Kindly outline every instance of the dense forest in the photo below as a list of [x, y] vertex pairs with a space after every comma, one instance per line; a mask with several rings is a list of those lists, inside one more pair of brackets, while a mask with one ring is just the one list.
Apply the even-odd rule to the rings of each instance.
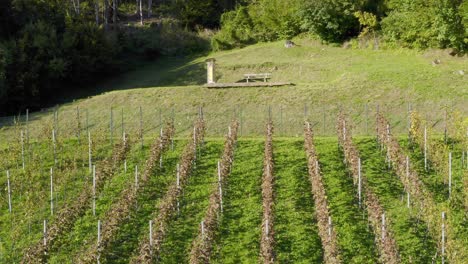
[[327, 43], [343, 43], [354, 48], [394, 48], [405, 47], [418, 49], [435, 48], [452, 48], [454, 54], [462, 55], [466, 52], [468, 44], [468, 0], [462, 0], [277, 0], [0, 0], [0, 115], [16, 114], [27, 109], [38, 109], [56, 102], [59, 95], [82, 89], [89, 84], [119, 73], [128, 69], [142, 60], [154, 60], [161, 56], [184, 56], [212, 50], [231, 49], [259, 42], [289, 39], [299, 35], [320, 39]]

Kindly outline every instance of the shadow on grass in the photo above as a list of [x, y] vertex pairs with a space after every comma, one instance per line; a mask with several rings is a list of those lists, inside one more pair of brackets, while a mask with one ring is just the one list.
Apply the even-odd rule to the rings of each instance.
[[381, 204], [384, 208], [389, 217], [389, 226], [395, 238], [401, 258], [403, 263], [431, 263], [433, 255], [437, 250], [435, 239], [430, 236], [426, 223], [416, 217], [417, 209], [412, 207], [408, 209], [403, 198], [406, 197], [403, 185], [393, 169], [389, 168], [385, 160], [385, 153], [381, 153], [375, 139], [368, 138], [356, 140], [363, 162], [363, 169], [364, 175], [368, 180], [369, 185], [379, 198]]
[[275, 167], [274, 171], [275, 179], [275, 236], [277, 243], [276, 249], [279, 263], [318, 263], [323, 262], [323, 252], [315, 215], [315, 211], [307, 169], [306, 156], [304, 149], [302, 140], [297, 140], [293, 141], [287, 140], [275, 140], [273, 144], [274, 158]]
[[359, 208], [356, 189], [353, 183], [352, 177], [349, 170], [343, 162], [344, 158], [342, 151], [338, 149], [336, 141], [319, 141], [317, 143], [317, 149], [319, 156], [319, 161], [323, 174], [323, 178], [331, 214], [338, 236], [338, 243], [344, 263], [374, 263], [378, 262], [377, 250], [374, 241], [375, 237], [368, 225], [366, 212]]
[[161, 263], [189, 263], [188, 259], [193, 239], [197, 236], [200, 222], [204, 217], [209, 203], [209, 197], [213, 189], [213, 185], [216, 181], [216, 165], [217, 161], [221, 155], [223, 148], [223, 141], [210, 141], [206, 143], [201, 154], [198, 158], [196, 166], [193, 171], [180, 199], [180, 213], [175, 215], [168, 228], [162, 247], [160, 258]]
[[175, 167], [185, 142], [176, 141], [174, 151], [168, 150], [163, 156], [163, 165], [162, 169], [157, 168], [150, 179], [150, 183], [142, 191], [138, 198], [138, 202], [135, 206], [136, 210], [131, 213], [125, 223], [121, 226], [115, 239], [110, 246], [108, 251], [103, 254], [102, 258], [106, 260], [106, 263], [128, 263], [129, 259], [137, 248], [140, 238], [147, 234], [148, 222], [152, 215], [159, 200], [164, 194], [168, 185], [172, 182], [175, 177]]
[[445, 202], [448, 198], [448, 185], [443, 182], [446, 177], [441, 175], [436, 170], [435, 165], [432, 164], [429, 156], [428, 163], [428, 170], [425, 170], [424, 165], [424, 154], [418, 146], [414, 144], [409, 144], [408, 139], [404, 140], [399, 140], [400, 144], [404, 150], [408, 153], [410, 160], [411, 167], [416, 171], [418, 176], [432, 195], [437, 203]]
[[259, 259], [260, 229], [262, 212], [261, 201], [261, 185], [263, 150], [263, 141], [247, 141], [239, 140], [234, 156], [234, 161], [231, 175], [227, 178], [227, 184], [225, 189], [224, 210], [217, 235], [211, 261], [215, 263], [257, 263]]

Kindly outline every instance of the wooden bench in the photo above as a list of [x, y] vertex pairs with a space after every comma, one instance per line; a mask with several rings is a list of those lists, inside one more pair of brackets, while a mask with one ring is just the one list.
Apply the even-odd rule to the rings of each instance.
[[268, 79], [271, 79], [271, 73], [261, 73], [257, 74], [244, 74], [244, 78], [248, 84], [250, 80], [264, 80], [262, 81], [267, 82]]

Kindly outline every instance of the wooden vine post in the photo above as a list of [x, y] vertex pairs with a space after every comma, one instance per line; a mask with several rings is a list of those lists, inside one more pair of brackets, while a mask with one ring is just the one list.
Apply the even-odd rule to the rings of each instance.
[[26, 142], [29, 150], [30, 137], [29, 124], [29, 109], [26, 109]]
[[361, 195], [362, 189], [362, 180], [361, 163], [361, 158], [359, 158], [358, 161], [358, 194], [359, 206], [361, 209], [362, 203], [362, 193]]
[[94, 164], [92, 167], [92, 173], [93, 177], [92, 181], [93, 185], [92, 193], [93, 197], [93, 206], [92, 204], [93, 216], [97, 215], [96, 214], [96, 167]]
[[427, 126], [425, 126], [424, 129], [424, 166], [426, 172], [428, 170], [427, 153]]
[[22, 129], [21, 132], [21, 148], [22, 164], [22, 169], [25, 170], [25, 162], [24, 147], [24, 133]]
[[[47, 246], [47, 220], [44, 219], [43, 222], [43, 245], [44, 247]], [[44, 253], [45, 255], [45, 250]]]
[[[143, 149], [144, 144], [143, 139], [143, 111], [141, 105], [139, 108], [139, 135], [141, 142], [141, 148]], [[141, 1], [140, 4], [141, 6]]]
[[113, 126], [114, 128], [113, 121], [113, 109], [111, 106], [110, 111], [110, 122], [109, 126], [110, 138], [110, 143], [112, 147], [113, 144]]
[[449, 199], [451, 198], [452, 192], [452, 152], [449, 152], [448, 163], [448, 185]]
[[88, 162], [89, 172], [91, 173], [93, 168], [92, 167], [92, 144], [91, 135], [89, 131], [88, 134]]
[[56, 131], [54, 128], [52, 131], [52, 136], [53, 150], [54, 160], [54, 164], [57, 164], [57, 158], [56, 143]]
[[444, 264], [445, 260], [445, 242], [446, 244], [445, 237], [445, 231], [446, 233], [445, 226], [445, 212], [442, 212], [442, 218], [441, 235], [441, 258], [442, 264]]
[[10, 173], [8, 169], [6, 173], [7, 175], [7, 187], [8, 197], [9, 211], [10, 215], [12, 212], [12, 207], [11, 190], [10, 177]]
[[50, 168], [50, 211], [52, 216], [54, 213], [54, 206], [53, 189], [53, 168]]

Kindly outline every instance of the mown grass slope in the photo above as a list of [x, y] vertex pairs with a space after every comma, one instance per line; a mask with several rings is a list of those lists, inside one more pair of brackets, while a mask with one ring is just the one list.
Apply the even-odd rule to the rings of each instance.
[[[461, 75], [459, 71], [467, 72], [468, 58], [450, 57], [441, 51], [420, 52], [402, 49], [398, 50], [356, 50], [324, 45], [312, 40], [297, 39], [299, 46], [289, 49], [284, 48], [283, 42], [263, 43], [236, 50], [213, 53], [206, 56], [187, 58], [164, 58], [152, 63], [142, 63], [141, 67], [99, 84], [92, 88], [92, 92], [75, 101], [59, 106], [59, 126], [70, 135], [77, 135], [77, 119], [81, 122], [79, 129], [84, 130], [87, 123], [93, 132], [110, 129], [110, 107], [114, 107], [113, 118], [114, 126], [119, 129], [123, 119], [126, 130], [139, 130], [140, 106], [143, 110], [142, 118], [145, 132], [156, 133], [163, 118], [175, 117], [177, 130], [181, 133], [187, 133], [189, 125], [187, 121], [196, 115], [198, 106], [203, 106], [211, 135], [222, 135], [233, 116], [242, 119], [242, 134], [261, 135], [263, 131], [263, 122], [268, 113], [268, 106], [273, 106], [272, 115], [279, 133], [286, 135], [301, 134], [303, 117], [321, 123], [325, 123], [318, 132], [330, 135], [334, 134], [334, 116], [338, 106], [348, 108], [355, 119], [360, 133], [368, 132], [372, 125], [372, 115], [379, 103], [381, 110], [387, 111], [389, 119], [401, 132], [404, 127], [408, 103], [412, 103], [412, 107], [426, 113], [434, 122], [443, 118], [445, 105], [468, 114], [468, 88], [467, 75]], [[268, 88], [244, 88], [210, 89], [203, 87], [206, 80], [205, 60], [208, 56], [217, 59], [217, 81], [222, 82], [238, 82], [245, 73], [272, 72], [272, 81], [292, 81], [296, 86]], [[33, 139], [44, 131], [43, 127], [52, 124], [52, 112], [56, 109], [30, 114], [30, 130]], [[11, 124], [12, 118], [3, 118], [0, 124]], [[437, 57], [442, 63], [434, 66], [430, 63]], [[81, 110], [79, 118], [76, 112], [77, 107]], [[13, 131], [6, 127], [1, 130]], [[25, 121], [24, 112], [21, 120]]]

